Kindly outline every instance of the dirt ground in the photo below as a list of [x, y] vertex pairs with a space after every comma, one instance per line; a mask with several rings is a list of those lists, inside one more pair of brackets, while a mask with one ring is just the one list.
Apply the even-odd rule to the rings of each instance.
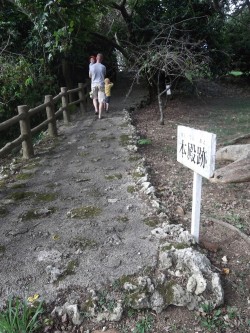
[[[148, 332], [159, 333], [202, 333], [211, 332], [220, 333], [249, 332], [250, 324], [250, 264], [249, 260], [250, 246], [249, 240], [250, 230], [250, 208], [250, 183], [220, 185], [211, 183], [204, 179], [203, 184], [201, 216], [200, 251], [207, 255], [216, 271], [220, 274], [225, 293], [225, 305], [213, 311], [207, 306], [202, 313], [172, 306], [160, 314], [149, 311], [128, 310], [118, 323], [106, 322], [94, 323], [88, 317], [80, 327], [72, 326], [67, 317], [53, 318], [53, 322], [40, 332], [50, 333], [73, 332], [97, 333], [105, 331], [109, 333], [144, 333]], [[153, 103], [141, 109], [131, 108], [133, 121], [140, 136], [145, 142], [139, 146], [139, 154], [145, 157], [152, 183], [156, 187], [157, 195], [168, 209], [167, 213], [172, 223], [182, 223], [189, 231], [192, 200], [192, 191], [193, 177], [192, 172], [176, 161], [176, 136], [178, 124], [212, 132], [217, 134], [217, 147], [222, 146], [224, 142], [249, 131], [250, 115], [250, 92], [243, 86], [225, 86], [220, 84], [208, 85], [204, 84], [199, 87], [201, 97], [186, 96], [180, 91], [169, 100], [164, 111], [165, 125], [160, 125], [157, 104]], [[113, 110], [100, 123], [91, 119], [85, 124], [79, 120], [75, 128], [65, 128], [68, 136], [62, 135], [60, 145], [43, 161], [36, 172], [41, 174], [46, 180], [36, 184], [36, 191], [55, 185], [55, 190], [65, 187], [67, 200], [61, 195], [56, 202], [59, 208], [53, 215], [53, 221], [57, 221], [62, 228], [64, 220], [68, 221], [67, 212], [70, 205], [79, 204], [79, 200], [100, 201], [101, 197], [105, 202], [104, 207], [110, 215], [111, 211], [106, 202], [112, 193], [112, 199], [122, 195], [115, 192], [119, 187], [115, 186], [111, 188], [109, 181], [104, 178], [108, 192], [94, 198], [91, 191], [87, 197], [85, 189], [90, 191], [93, 186], [100, 190], [100, 175], [115, 171], [110, 169], [110, 156], [104, 156], [102, 162], [107, 164], [106, 168], [98, 169], [98, 164], [101, 152], [94, 147], [94, 142], [102, 142], [99, 148], [106, 147], [114, 154], [113, 147], [116, 141], [112, 140], [115, 129], [112, 113], [118, 110], [121, 114], [122, 107], [117, 91], [117, 110]], [[63, 238], [51, 223], [47, 233], [24, 232], [29, 237], [39, 241], [44, 245], [45, 241], [52, 247], [66, 247], [62, 242]], [[99, 222], [89, 223], [89, 232], [91, 237], [96, 226], [96, 234], [100, 239], [100, 230], [107, 231], [99, 242], [108, 242], [111, 236], [116, 233], [121, 234], [120, 226], [107, 226], [107, 221], [112, 219], [105, 218], [103, 228]], [[111, 162], [117, 164], [116, 173], [119, 167], [124, 168], [124, 155], [120, 159], [120, 153]], [[96, 272], [96, 262], [90, 268], [92, 280], [104, 274]], [[86, 157], [86, 151], [91, 158], [86, 159], [90, 164], [85, 166], [85, 171], [80, 168], [81, 158]], [[65, 260], [80, 254], [74, 250], [67, 249]], [[70, 162], [64, 164], [51, 159], [53, 154], [58, 158], [67, 158]], [[108, 246], [113, 246], [113, 255], [122, 250], [119, 242]], [[116, 180], [124, 195], [124, 175], [122, 180]], [[86, 260], [77, 258], [82, 260], [82, 269], [86, 272]], [[70, 188], [64, 185], [66, 179], [70, 179]], [[142, 242], [140, 252], [146, 251], [146, 246]], [[29, 187], [35, 181], [31, 179], [27, 181]], [[15, 226], [20, 219], [16, 218], [12, 222]], [[69, 279], [76, 279], [77, 275], [69, 275]], [[50, 216], [44, 218], [47, 222], [51, 220]], [[53, 301], [48, 312], [54, 308]], [[65, 234], [70, 238], [77, 235]], [[124, 196], [120, 204], [124, 206]], [[126, 214], [136, 214], [136, 212], [126, 212]], [[139, 218], [131, 216], [131, 221]], [[119, 208], [117, 201], [114, 210]], [[89, 144], [85, 143], [87, 139], [91, 140]], [[28, 208], [24, 202], [24, 211]], [[89, 253], [96, 253], [90, 248]], [[17, 227], [22, 228], [22, 222]], [[124, 86], [120, 89], [124, 93]], [[66, 169], [64, 165], [71, 165]], [[132, 230], [132, 234], [138, 232]], [[99, 249], [103, 253], [103, 247]], [[112, 268], [116, 264], [114, 260]], [[122, 169], [121, 174], [126, 172]]]
[[[204, 94], [199, 97], [178, 95], [174, 95], [169, 100], [164, 110], [165, 124], [160, 126], [158, 105], [155, 103], [134, 113], [134, 121], [141, 138], [150, 143], [141, 145], [140, 152], [145, 157], [151, 172], [151, 181], [156, 186], [158, 195], [169, 209], [169, 215], [174, 223], [183, 223], [189, 231], [192, 205], [192, 194], [193, 172], [176, 161], [176, 144], [177, 126], [182, 125], [215, 133], [217, 137], [217, 149], [222, 146], [225, 142], [249, 131], [250, 118], [250, 92], [245, 89], [246, 86], [218, 84]], [[203, 178], [201, 217], [200, 247], [207, 255], [216, 271], [220, 273], [225, 293], [225, 304], [221, 309], [211, 312], [206, 310], [203, 316], [173, 307], [167, 310], [165, 314], [156, 319], [158, 327], [154, 332], [249, 332], [250, 320], [250, 237], [250, 183], [214, 184]], [[245, 120], [241, 121], [242, 116]]]

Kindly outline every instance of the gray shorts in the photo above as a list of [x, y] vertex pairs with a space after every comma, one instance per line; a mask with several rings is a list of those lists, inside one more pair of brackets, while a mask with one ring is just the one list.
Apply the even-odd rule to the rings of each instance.
[[96, 86], [92, 88], [93, 95], [93, 99], [98, 99], [99, 104], [100, 103], [104, 103], [105, 101], [105, 97], [104, 86]]

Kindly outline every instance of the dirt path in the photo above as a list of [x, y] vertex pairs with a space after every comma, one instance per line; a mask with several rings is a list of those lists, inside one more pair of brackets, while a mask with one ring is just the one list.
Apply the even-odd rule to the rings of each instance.
[[124, 100], [128, 81], [123, 78], [118, 81], [113, 91], [110, 113], [104, 115], [103, 119], [97, 120], [92, 109], [83, 116], [77, 115], [69, 126], [60, 126], [58, 140], [45, 139], [36, 148], [36, 157], [25, 163], [19, 160], [11, 165], [15, 171], [2, 183], [0, 195], [1, 214], [0, 253], [0, 294], [1, 304], [11, 293], [25, 298], [36, 293], [48, 301], [52, 300], [60, 293], [67, 290], [67, 298], [71, 297], [70, 291], [76, 288], [97, 287], [112, 281], [123, 275], [132, 274], [155, 262], [157, 246], [149, 240], [150, 229], [143, 221], [152, 209], [132, 190], [136, 180], [133, 174], [141, 161], [131, 159], [131, 153], [125, 148], [135, 134], [125, 117], [124, 107], [134, 107], [145, 98], [145, 92], [138, 85], [129, 98]]

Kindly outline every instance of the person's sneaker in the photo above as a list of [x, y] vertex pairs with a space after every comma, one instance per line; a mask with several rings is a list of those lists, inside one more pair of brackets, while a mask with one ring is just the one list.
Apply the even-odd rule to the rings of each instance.
[[95, 111], [95, 115], [98, 115], [98, 113], [99, 112]]

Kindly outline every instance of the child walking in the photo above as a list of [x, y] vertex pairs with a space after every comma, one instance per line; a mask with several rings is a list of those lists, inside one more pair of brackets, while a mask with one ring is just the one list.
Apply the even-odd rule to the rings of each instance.
[[111, 88], [113, 87], [113, 83], [111, 82], [110, 82], [109, 78], [107, 78], [104, 80], [105, 84], [105, 110], [108, 114], [109, 110], [109, 106], [111, 97]]

